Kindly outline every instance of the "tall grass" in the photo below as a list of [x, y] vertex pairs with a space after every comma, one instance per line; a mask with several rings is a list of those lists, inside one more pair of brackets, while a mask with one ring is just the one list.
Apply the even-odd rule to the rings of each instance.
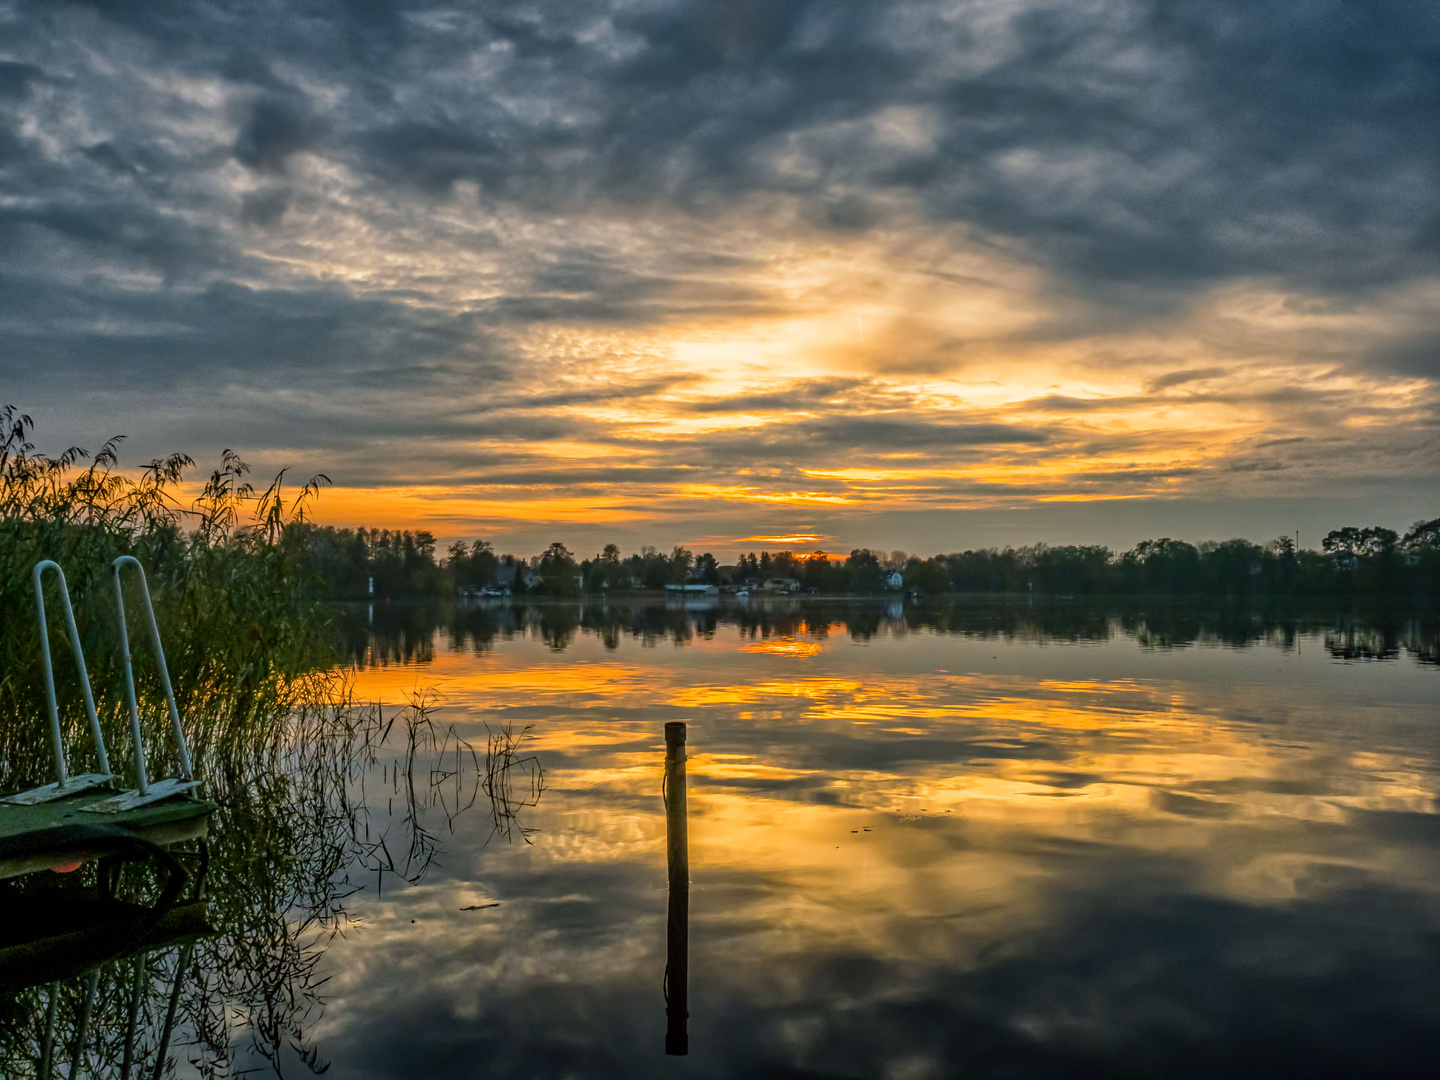
[[[283, 489], [283, 472], [261, 492], [249, 483], [246, 463], [229, 450], [191, 501], [181, 497], [193, 461], [178, 453], [123, 473], [114, 438], [93, 455], [75, 447], [53, 458], [35, 451], [30, 418], [3, 407], [0, 423], [0, 792], [44, 783], [51, 772], [31, 571], [40, 559], [54, 559], [66, 572], [112, 762], [122, 781], [132, 768], [110, 565], [118, 554], [134, 555], [146, 567], [176, 694], [206, 798], [217, 803], [208, 845], [208, 919], [219, 931], [183, 951], [159, 950], [142, 961], [141, 1059], [154, 1065], [176, 966], [185, 959], [171, 1059], [181, 1054], [201, 1076], [230, 1076], [242, 1060], [297, 1061], [313, 1072], [325, 1066], [309, 1035], [323, 1005], [321, 960], [327, 943], [349, 925], [347, 898], [359, 888], [420, 879], [433, 867], [442, 833], [483, 795], [506, 838], [527, 836], [517, 812], [538, 800], [544, 778], [534, 757], [519, 757], [509, 732], [482, 757], [450, 729], [437, 726], [427, 697], [394, 711], [353, 700], [317, 583], [309, 577], [303, 544], [308, 509], [326, 478], [319, 475], [292, 494]], [[72, 982], [0, 996], [0, 1077], [32, 1073], [46, 1009], [55, 994], [66, 1049], [79, 1021], [81, 986]], [[123, 1052], [121, 1032], [134, 961], [104, 965], [82, 1072], [112, 1074]], [[49, 619], [69, 759], [76, 770], [93, 765], [73, 666], [60, 620]], [[149, 651], [136, 641], [137, 687], [153, 776], [166, 767], [156, 749], [168, 745], [162, 697]], [[0, 883], [0, 893], [94, 886], [94, 866], [69, 876], [42, 874]], [[155, 872], [137, 864], [126, 869], [126, 894], [140, 900], [155, 893]]]
[[[310, 579], [292, 539], [326, 477], [319, 474], [291, 495], [280, 473], [262, 492], [249, 483], [247, 464], [228, 449], [192, 501], [181, 495], [194, 461], [182, 453], [154, 460], [129, 474], [119, 468], [119, 438], [108, 439], [94, 455], [77, 446], [52, 457], [35, 450], [32, 419], [8, 406], [0, 408], [0, 716], [0, 792], [50, 780], [44, 724], [41, 658], [30, 572], [40, 559], [54, 559], [65, 571], [101, 718], [117, 771], [134, 770], [121, 706], [118, 626], [109, 568], [116, 555], [133, 555], [145, 566], [179, 704], [199, 753], [223, 741], [230, 731], [252, 729], [314, 695], [313, 677], [331, 661], [330, 640], [316, 582]], [[51, 582], [46, 600], [68, 755], [82, 771], [94, 762], [81, 723], [78, 684]], [[136, 674], [142, 698], [158, 703], [155, 666], [147, 648], [135, 643]]]
[[[188, 1060], [200, 1077], [224, 1077], [263, 1059], [280, 1075], [286, 1060], [322, 1072], [326, 1065], [311, 1033], [324, 1008], [324, 955], [329, 942], [351, 924], [348, 900], [357, 890], [403, 879], [417, 885], [434, 865], [440, 836], [475, 802], [488, 778], [509, 766], [509, 758], [491, 763], [433, 718], [430, 701], [421, 697], [394, 711], [349, 699], [344, 682], [331, 682], [332, 701], [294, 708], [275, 719], [264, 739], [230, 739], [206, 764], [207, 795], [219, 804], [212, 825], [205, 885], [208, 921], [219, 931], [185, 949], [161, 949], [144, 958], [141, 1036], [136, 1058], [153, 1068], [164, 1037], [163, 1018], [180, 961], [184, 961], [171, 1053]], [[58, 995], [61, 1056], [66, 1058], [79, 1032], [84, 977], [0, 996], [0, 1077], [33, 1074], [50, 999]], [[90, 1075], [112, 1075], [120, 1061], [134, 959], [102, 965], [85, 1058]], [[0, 892], [63, 889], [92, 884], [93, 866], [70, 877], [43, 874], [0, 884]], [[143, 900], [157, 891], [154, 870], [139, 864], [127, 867], [121, 888], [128, 898]]]

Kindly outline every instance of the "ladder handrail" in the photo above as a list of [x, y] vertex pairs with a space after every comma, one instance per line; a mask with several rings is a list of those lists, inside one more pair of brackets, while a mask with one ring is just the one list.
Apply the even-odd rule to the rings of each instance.
[[149, 794], [149, 787], [136, 692], [134, 682], [123, 595], [120, 577], [120, 558], [112, 562], [112, 576], [116, 597], [119, 622], [120, 643], [132, 730], [132, 736], [135, 748], [138, 789], [143, 794]]
[[57, 788], [63, 791], [68, 780], [49, 643], [42, 576], [46, 569], [53, 569], [59, 578], [60, 592], [71, 648], [77, 665], [84, 702], [96, 748], [101, 771], [108, 775], [111, 771], [91, 688], [77, 627], [63, 571], [53, 560], [41, 560], [32, 570], [32, 580], [36, 597], [45, 684], [50, 717], [50, 731], [57, 769]]
[[134, 556], [120, 555], [112, 562], [112, 572], [117, 604], [128, 699], [135, 743], [140, 792], [145, 795], [149, 792], [128, 637], [121, 573], [122, 566], [133, 566], [139, 577], [150, 638], [176, 739], [182, 777], [186, 781], [193, 781], [193, 768], [176, 703], [143, 565]]

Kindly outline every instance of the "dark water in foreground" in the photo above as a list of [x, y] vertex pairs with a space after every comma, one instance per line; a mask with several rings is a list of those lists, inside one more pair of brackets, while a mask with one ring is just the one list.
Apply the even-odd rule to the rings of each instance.
[[[350, 782], [366, 809], [364, 836], [421, 853], [405, 880], [359, 858], [331, 875], [344, 934], [296, 931], [314, 966], [301, 977], [308, 1003], [277, 1043], [286, 1076], [327, 1065], [334, 1077], [562, 1077], [1339, 1076], [1434, 1073], [1440, 1062], [1440, 682], [1433, 625], [1184, 613], [1123, 616], [1097, 609], [986, 608], [922, 612], [818, 604], [700, 612], [547, 608], [379, 613], [376, 628], [355, 627], [359, 694], [394, 703], [431, 690], [436, 723], [479, 749], [469, 758], [452, 741], [400, 776], [385, 753]], [[667, 958], [666, 820], [661, 795], [665, 721], [688, 722], [688, 1057], [665, 1056]], [[263, 1066], [250, 1015], [232, 1008], [230, 1072]], [[489, 792], [482, 786], [488, 732], [528, 736]], [[180, 1023], [173, 1052], [183, 1076], [194, 1029]]]

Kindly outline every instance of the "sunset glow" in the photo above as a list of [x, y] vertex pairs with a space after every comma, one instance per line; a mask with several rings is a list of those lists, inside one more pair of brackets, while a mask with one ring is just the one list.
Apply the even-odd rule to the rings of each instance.
[[1440, 225], [1440, 5], [1269, 0], [0, 0], [0, 645], [0, 902], [15, 928], [0, 948], [0, 1077], [121, 1070], [134, 1075], [548, 1079], [1430, 1076], [1440, 1022]]
[[[552, 718], [533, 732], [536, 753], [582, 754], [590, 764], [550, 777], [566, 789], [653, 794], [661, 745], [646, 715], [685, 716], [691, 728], [691, 846], [698, 866], [768, 868], [797, 881], [818, 874], [840, 908], [904, 879], [917, 855], [895, 828], [930, 817], [959, 816], [970, 829], [1021, 830], [1078, 843], [1109, 842], [1122, 827], [1128, 843], [1158, 853], [1183, 851], [1213, 863], [1212, 889], [1256, 899], [1290, 895], [1309, 864], [1303, 857], [1281, 866], [1261, 851], [1236, 861], [1215, 845], [1224, 834], [1280, 823], [1342, 823], [1353, 810], [1428, 813], [1436, 794], [1431, 779], [1395, 757], [1361, 751], [1346, 760], [1355, 779], [1345, 794], [1286, 793], [1284, 778], [1308, 765], [1307, 751], [1225, 718], [1227, 695], [1198, 683], [1126, 676], [1075, 679], [929, 672], [921, 679], [850, 666], [853, 650], [832, 657], [848, 674], [796, 669], [792, 678], [753, 665], [817, 660], [825, 654], [820, 641], [794, 636], [766, 637], [754, 643], [724, 628], [712, 639], [691, 642], [695, 656], [687, 663], [563, 662], [514, 649], [478, 658], [442, 649], [423, 664], [360, 670], [356, 692], [396, 703], [420, 680], [441, 690], [441, 713], [472, 739], [479, 718], [495, 724], [512, 709], [565, 709], [572, 719]], [[810, 763], [807, 747], [824, 738], [880, 740], [968, 740], [997, 749], [983, 766], [957, 771], [952, 763], [904, 758], [903, 769]], [[849, 854], [838, 858], [830, 838], [863, 824], [889, 828], [873, 877], [855, 878]], [[760, 723], [770, 741], [752, 753], [706, 749], [709, 726]], [[843, 807], [786, 799], [787, 786], [808, 780], [846, 793]], [[998, 865], [982, 871], [969, 859], [955, 873], [994, 875], [990, 888], [1020, 888]], [[732, 682], [715, 681], [722, 658], [738, 648], [748, 661]], [[1186, 818], [1157, 810], [1157, 793], [1170, 791], [1192, 809]], [[817, 914], [813, 932], [843, 933], [848, 923], [829, 911]], [[607, 849], [586, 848], [586, 859], [629, 859], [628, 846], [618, 841]], [[1323, 703], [1306, 699], [1296, 706], [1301, 724], [1325, 717]], [[949, 873], [940, 852], [927, 853], [926, 876]], [[575, 859], [579, 849], [561, 842], [547, 848], [554, 859]], [[637, 831], [630, 843], [654, 846], [656, 837]], [[893, 910], [914, 912], [911, 899], [902, 895]], [[807, 742], [775, 737], [804, 729]], [[900, 643], [882, 639], [885, 655]]]
[[[946, 13], [920, 0], [895, 23], [928, 28], [903, 45], [878, 9], [836, 21], [773, 11], [734, 42], [699, 15], [640, 16], [624, 7], [536, 14], [534, 32], [571, 50], [564, 62], [481, 13], [407, 17], [383, 103], [367, 91], [368, 66], [322, 27], [276, 9], [262, 77], [233, 75], [217, 57], [250, 53], [246, 24], [194, 12], [196, 45], [180, 46], [142, 20], [76, 8], [61, 30], [37, 19], [11, 24], [0, 61], [15, 65], [15, 90], [0, 103], [15, 138], [5, 203], [28, 222], [13, 237], [0, 316], [7, 395], [36, 416], [46, 444], [91, 446], [125, 433], [124, 465], [182, 448], [207, 467], [224, 446], [239, 449], [260, 475], [331, 476], [316, 520], [349, 526], [412, 527], [534, 551], [559, 538], [585, 556], [612, 539], [628, 550], [711, 538], [726, 558], [745, 545], [954, 549], [979, 542], [1100, 541], [1124, 548], [1148, 533], [1217, 540], [1236, 530], [1260, 541], [1358, 513], [1403, 529], [1424, 512], [1440, 467], [1433, 319], [1440, 273], [1425, 227], [1436, 170], [1405, 110], [1370, 108], [1364, 93], [1331, 106], [1377, 140], [1359, 177], [1342, 138], [1316, 136], [1261, 74], [1238, 120], [1229, 82], [1141, 19], [1055, 15], [1055, 68], [1022, 64], [1040, 5]], [[696, 29], [689, 64], [648, 66], [669, 51], [669, 18]], [[851, 85], [826, 78], [829, 51], [861, 64]], [[1257, 145], [1274, 168], [1249, 169]], [[1235, 40], [1278, 34], [1268, 22]]]

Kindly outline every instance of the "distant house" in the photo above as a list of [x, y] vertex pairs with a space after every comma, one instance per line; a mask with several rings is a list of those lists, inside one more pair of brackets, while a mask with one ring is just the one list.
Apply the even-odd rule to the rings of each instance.
[[496, 567], [493, 584], [496, 588], [508, 591], [514, 586], [517, 576], [517, 564], [512, 560], [501, 561]]
[[887, 588], [893, 590], [899, 590], [903, 588], [903, 578], [900, 572], [896, 571], [889, 574], [886, 580]]
[[541, 584], [541, 579], [537, 576], [533, 570], [527, 569], [521, 579], [527, 589], [533, 590]]
[[789, 594], [798, 592], [801, 587], [799, 580], [791, 578], [768, 578], [759, 586], [757, 591]]

